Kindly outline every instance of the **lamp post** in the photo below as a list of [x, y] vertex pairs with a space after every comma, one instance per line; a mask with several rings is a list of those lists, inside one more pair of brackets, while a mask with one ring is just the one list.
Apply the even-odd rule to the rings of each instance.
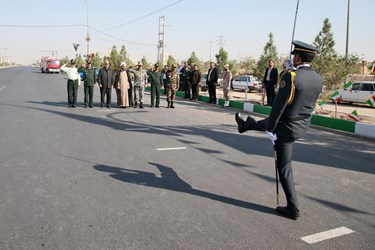
[[90, 40], [89, 31], [89, 10], [87, 0], [85, 0], [86, 5], [87, 9], [87, 35], [86, 39], [87, 45], [87, 58], [89, 54], [89, 43], [91, 39]]

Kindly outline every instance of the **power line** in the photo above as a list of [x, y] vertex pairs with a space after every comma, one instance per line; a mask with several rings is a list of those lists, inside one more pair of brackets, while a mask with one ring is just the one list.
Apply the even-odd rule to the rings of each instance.
[[137, 21], [152, 15], [156, 13], [161, 11], [162, 10], [166, 9], [172, 6], [177, 4], [178, 3], [183, 1], [184, 0], [180, 0], [178, 1], [177, 1], [171, 4], [157, 10], [145, 15], [138, 18], [132, 20], [120, 25], [107, 29], [106, 29], [102, 31], [107, 31], [115, 29], [129, 24]]
[[0, 24], [1, 27], [9, 27], [26, 28], [57, 28], [72, 27], [87, 26], [82, 24], [64, 25], [22, 25], [4, 24]]

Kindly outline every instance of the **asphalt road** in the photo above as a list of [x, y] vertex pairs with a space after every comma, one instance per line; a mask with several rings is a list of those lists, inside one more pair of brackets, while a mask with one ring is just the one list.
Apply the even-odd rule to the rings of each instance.
[[[274, 164], [272, 145], [263, 133], [238, 134], [234, 119], [235, 110], [201, 103], [192, 103], [178, 99], [174, 110], [165, 108], [165, 95], [160, 109], [151, 109], [149, 94], [144, 109], [102, 109], [98, 107], [99, 94], [95, 88], [95, 108], [83, 109], [83, 87], [79, 88], [79, 106], [74, 109], [67, 108], [66, 80], [56, 74], [42, 74], [38, 69], [29, 67], [0, 69], [0, 249], [375, 249], [375, 233], [375, 142], [313, 129], [294, 146], [294, 173], [301, 206], [301, 219], [294, 221], [276, 215]], [[304, 242], [303, 237], [343, 227], [349, 234], [313, 243]], [[280, 186], [281, 204], [286, 203]], [[329, 234], [325, 232], [318, 240]]]

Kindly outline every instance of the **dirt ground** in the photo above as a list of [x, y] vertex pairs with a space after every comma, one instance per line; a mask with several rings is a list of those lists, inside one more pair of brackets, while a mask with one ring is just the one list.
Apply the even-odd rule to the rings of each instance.
[[[360, 123], [375, 124], [375, 108], [371, 108], [370, 106], [358, 104], [358, 105], [352, 104], [354, 105], [346, 104], [338, 104], [336, 108], [334, 104], [328, 102], [321, 107], [320, 108], [317, 104], [314, 114], [318, 114], [324, 116], [341, 119], [348, 120], [352, 120], [347, 115], [356, 110], [360, 118]], [[262, 93], [254, 93], [252, 92], [247, 94], [243, 91], [239, 91], [235, 90], [237, 91], [232, 91], [231, 98], [233, 100], [249, 102], [255, 104], [262, 105]], [[221, 88], [217, 88], [217, 98], [223, 98], [223, 93]], [[208, 96], [208, 91], [204, 92], [200, 91], [200, 95], [204, 95]]]

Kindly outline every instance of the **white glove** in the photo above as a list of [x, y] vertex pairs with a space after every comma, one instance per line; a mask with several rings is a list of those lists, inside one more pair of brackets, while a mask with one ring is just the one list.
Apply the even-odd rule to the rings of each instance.
[[271, 141], [274, 146], [275, 144], [276, 139], [277, 141], [277, 135], [272, 132], [268, 131], [266, 131], [267, 136]]

